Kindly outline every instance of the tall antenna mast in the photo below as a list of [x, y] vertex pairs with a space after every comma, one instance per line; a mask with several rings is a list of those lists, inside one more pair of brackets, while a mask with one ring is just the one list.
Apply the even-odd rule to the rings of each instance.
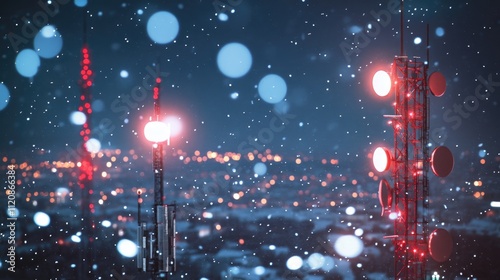
[[400, 23], [400, 56], [403, 56], [404, 54], [404, 0], [401, 0]]
[[377, 147], [372, 156], [375, 169], [380, 172], [392, 171], [392, 186], [385, 178], [380, 181], [378, 193], [383, 215], [387, 215], [394, 221], [394, 234], [383, 238], [393, 239], [394, 251], [394, 280], [401, 280], [427, 279], [426, 263], [429, 255], [437, 262], [447, 261], [451, 254], [452, 242], [449, 233], [443, 229], [436, 229], [430, 235], [428, 228], [429, 184], [427, 173], [430, 168], [437, 177], [446, 177], [453, 170], [453, 157], [449, 149], [443, 146], [435, 148], [430, 157], [428, 152], [429, 138], [429, 92], [438, 97], [444, 94], [446, 87], [446, 80], [441, 73], [435, 72], [428, 76], [427, 71], [429, 64], [429, 28], [427, 24], [427, 61], [423, 62], [416, 56], [410, 58], [404, 54], [404, 0], [401, 0], [401, 22], [400, 55], [395, 57], [392, 64], [392, 70], [390, 74], [382, 70], [377, 72], [372, 79], [375, 91], [378, 95], [383, 97], [392, 92], [395, 98], [393, 115], [383, 115], [390, 119], [388, 123], [393, 127], [394, 143], [393, 152], [384, 147]]
[[93, 230], [95, 226], [92, 216], [94, 209], [94, 205], [91, 201], [91, 196], [93, 192], [93, 167], [91, 151], [89, 151], [89, 142], [91, 135], [91, 117], [92, 113], [91, 100], [91, 91], [90, 89], [93, 84], [92, 79], [93, 73], [90, 67], [91, 63], [90, 54], [87, 42], [87, 17], [83, 9], [83, 46], [81, 52], [82, 57], [80, 75], [80, 87], [81, 91], [80, 100], [80, 104], [78, 110], [86, 116], [85, 121], [80, 132], [82, 139], [80, 166], [80, 174], [78, 178], [78, 184], [82, 192], [81, 202], [82, 228], [82, 239], [80, 252], [81, 256], [81, 263], [79, 277], [81, 279], [87, 279], [92, 278], [92, 267], [94, 263], [93, 243], [94, 239], [94, 235]]

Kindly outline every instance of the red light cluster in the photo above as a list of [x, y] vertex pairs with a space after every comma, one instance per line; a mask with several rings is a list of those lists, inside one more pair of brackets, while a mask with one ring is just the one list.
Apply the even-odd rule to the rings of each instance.
[[93, 179], [93, 167], [90, 161], [86, 160], [83, 160], [81, 163], [80, 170], [81, 172], [78, 178], [80, 187], [83, 188], [85, 187], [84, 181], [89, 181]]
[[153, 97], [156, 101], [159, 97], [159, 87], [157, 86], [155, 86], [153, 90]]
[[92, 84], [91, 77], [93, 73], [90, 69], [90, 62], [91, 64], [89, 52], [86, 46], [82, 50], [83, 59], [82, 60], [82, 69], [80, 73], [81, 75], [83, 88], [87, 88], [91, 86], [92, 86]]

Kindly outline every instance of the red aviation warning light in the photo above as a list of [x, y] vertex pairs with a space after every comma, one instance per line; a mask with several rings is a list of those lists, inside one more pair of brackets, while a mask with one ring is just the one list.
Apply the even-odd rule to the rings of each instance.
[[391, 89], [391, 80], [390, 75], [386, 72], [382, 70], [378, 70], [374, 75], [372, 81], [372, 85], [374, 90], [377, 95], [383, 97], [388, 95]]

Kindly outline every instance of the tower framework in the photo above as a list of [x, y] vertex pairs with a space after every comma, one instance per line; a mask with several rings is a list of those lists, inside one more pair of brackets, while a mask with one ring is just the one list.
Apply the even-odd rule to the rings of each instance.
[[428, 254], [428, 230], [429, 184], [427, 174], [429, 169], [428, 142], [428, 129], [429, 125], [428, 114], [429, 109], [427, 79], [427, 65], [422, 61], [418, 61], [418, 56], [411, 59], [405, 56], [399, 56], [394, 59], [391, 76], [394, 83], [393, 89], [395, 98], [394, 107], [395, 114], [391, 121], [394, 132], [393, 172], [394, 188], [394, 202], [397, 216], [394, 221], [395, 271], [395, 279], [425, 279], [426, 261]]

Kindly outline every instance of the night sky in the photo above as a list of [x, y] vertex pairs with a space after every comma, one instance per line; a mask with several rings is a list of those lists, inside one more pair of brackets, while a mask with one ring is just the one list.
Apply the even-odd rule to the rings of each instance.
[[[68, 147], [78, 148], [80, 126], [72, 124], [69, 117], [79, 107], [81, 50], [84, 40], [84, 17], [87, 22], [87, 42], [90, 50], [94, 84], [91, 89], [94, 101], [92, 118], [93, 136], [101, 142], [102, 149], [142, 150], [147, 157], [151, 147], [144, 138], [143, 128], [153, 112], [152, 91], [130, 103], [125, 102], [139, 87], [152, 86], [152, 74], [158, 66], [162, 77], [161, 90], [162, 118], [172, 117], [181, 123], [180, 133], [172, 136], [172, 148], [187, 151], [237, 152], [242, 147], [248, 148], [252, 139], [260, 138], [260, 150], [269, 149], [287, 156], [303, 155], [336, 157], [352, 165], [342, 167], [358, 170], [370, 166], [369, 154], [380, 142], [392, 146], [393, 132], [383, 115], [393, 113], [391, 97], [380, 98], [371, 89], [371, 76], [379, 69], [389, 70], [394, 57], [400, 53], [400, 18], [398, 13], [387, 12], [394, 1], [233, 0], [229, 1], [89, 1], [83, 8], [68, 0], [53, 0], [47, 23], [36, 27], [30, 22], [37, 13], [45, 9], [36, 1], [2, 1], [0, 12], [0, 80], [11, 94], [8, 102], [0, 99], [0, 124], [0, 156], [28, 160], [42, 154], [46, 159], [55, 160], [63, 157]], [[489, 178], [489, 188], [498, 188], [500, 147], [499, 143], [500, 93], [500, 7], [497, 1], [417, 1], [405, 1], [404, 36], [405, 54], [426, 60], [426, 23], [430, 28], [430, 72], [439, 71], [446, 77], [447, 89], [443, 97], [430, 97], [431, 109], [430, 146], [447, 145], [457, 161], [454, 184], [458, 187], [470, 187], [471, 181]], [[62, 48], [54, 58], [40, 58], [40, 65], [33, 77], [24, 77], [16, 69], [16, 55], [24, 49], [34, 49], [35, 34], [46, 24], [53, 26], [62, 37]], [[228, 77], [217, 67], [218, 52], [228, 43], [240, 43], [251, 52], [251, 67], [240, 77]], [[180, 28], [174, 40], [164, 44], [152, 41], [147, 31], [148, 19], [158, 11], [167, 11], [175, 16]], [[286, 82], [286, 97], [278, 104], [267, 103], [259, 95], [258, 84], [267, 74], [276, 74]], [[485, 199], [482, 210], [490, 209], [490, 200], [500, 200], [500, 192]], [[278, 119], [280, 128], [270, 130]], [[377, 24], [376, 15], [383, 15]]]
[[[150, 117], [152, 109], [151, 98], [141, 97], [139, 101], [125, 104], [123, 96], [133, 94], [134, 88], [149, 82], [147, 68], [153, 69], [158, 61], [161, 72], [167, 74], [161, 89], [163, 114], [177, 116], [182, 124], [182, 133], [172, 141], [186, 149], [208, 149], [233, 150], [249, 137], [256, 137], [272, 118], [274, 105], [262, 101], [258, 96], [257, 85], [266, 74], [277, 74], [285, 80], [287, 87], [286, 98], [280, 108], [294, 119], [267, 144], [270, 149], [314, 154], [333, 153], [343, 156], [363, 155], [373, 142], [393, 136], [381, 115], [391, 112], [391, 99], [375, 97], [371, 88], [371, 76], [374, 70], [388, 69], [394, 55], [399, 54], [399, 14], [381, 18], [381, 25], [372, 27], [372, 35], [369, 28], [375, 15], [387, 10], [387, 3], [362, 4], [352, 1], [340, 4], [299, 1], [254, 3], [249, 1], [238, 1], [233, 13], [228, 8], [226, 22], [217, 18], [217, 10], [225, 9], [208, 1], [180, 3], [149, 2], [145, 3], [110, 1], [103, 3], [90, 1], [86, 7], [80, 8], [71, 3], [60, 5], [59, 12], [50, 17], [49, 22], [62, 35], [63, 47], [55, 58], [42, 58], [36, 75], [27, 79], [17, 73], [14, 62], [18, 51], [33, 47], [33, 35], [25, 37], [24, 20], [32, 18], [38, 7], [23, 8], [27, 5], [3, 4], [1, 29], [3, 33], [1, 79], [10, 91], [11, 98], [7, 107], [0, 112], [3, 122], [1, 145], [3, 150], [27, 152], [36, 149], [56, 151], [63, 145], [72, 145], [77, 138], [77, 127], [69, 123], [69, 114], [77, 108], [80, 53], [83, 40], [83, 16], [88, 16], [88, 42], [95, 74], [92, 95], [102, 108], [93, 115], [91, 122], [104, 147], [128, 147], [141, 146], [143, 120]], [[476, 110], [462, 114], [447, 111], [468, 101], [479, 83], [479, 76], [494, 82], [497, 76], [498, 53], [495, 49], [499, 16], [492, 1], [469, 3], [451, 1], [447, 3], [407, 1], [406, 5], [405, 34], [405, 53], [425, 58], [425, 24], [430, 24], [431, 56], [430, 72], [441, 71], [447, 79], [448, 87], [444, 97], [431, 99], [431, 130], [438, 128], [442, 138], [432, 137], [436, 145], [441, 138], [450, 148], [470, 149], [480, 143], [493, 148], [498, 137], [487, 125], [497, 117], [498, 100], [493, 85], [489, 98], [469, 107]], [[226, 44], [236, 42], [246, 45], [252, 56], [251, 67], [246, 75], [238, 78], [227, 77], [218, 69], [216, 59], [218, 51]], [[149, 16], [160, 10], [170, 11], [178, 18], [180, 29], [174, 41], [166, 44], [156, 44], [147, 36], [146, 27]], [[127, 79], [120, 76], [122, 69], [128, 72]], [[419, 45], [413, 44], [416, 37], [423, 39]], [[356, 50], [347, 50], [346, 46], [356, 46]], [[231, 98], [231, 93], [239, 93], [236, 99]], [[12, 33], [24, 38], [17, 41]]]

